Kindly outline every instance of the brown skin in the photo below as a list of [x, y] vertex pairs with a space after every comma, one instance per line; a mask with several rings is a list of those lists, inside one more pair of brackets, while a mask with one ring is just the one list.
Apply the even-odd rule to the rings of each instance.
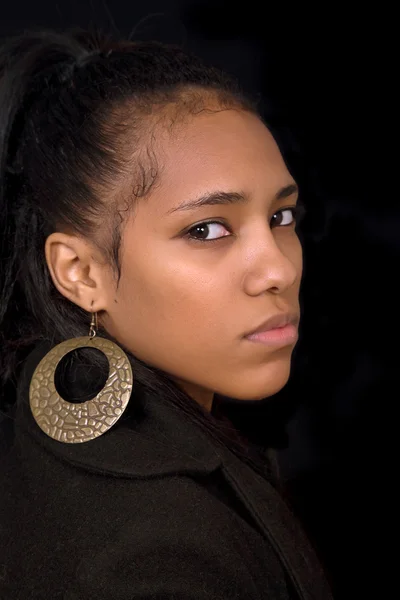
[[[160, 162], [160, 179], [147, 198], [141, 201], [124, 225], [121, 254], [122, 276], [117, 288], [112, 271], [94, 245], [81, 238], [63, 233], [52, 233], [46, 243], [46, 258], [54, 283], [61, 293], [86, 310], [98, 311], [107, 330], [141, 360], [166, 372], [207, 411], [211, 411], [214, 393], [242, 400], [262, 399], [279, 391], [288, 381], [291, 357], [295, 344], [276, 348], [249, 342], [242, 337], [274, 314], [289, 310], [299, 314], [299, 290], [302, 273], [302, 249], [293, 224], [271, 226], [272, 217], [279, 209], [296, 206], [296, 193], [280, 201], [275, 198], [278, 191], [294, 182], [269, 131], [256, 116], [239, 109], [194, 115], [178, 127], [159, 132], [157, 157]], [[248, 203], [211, 206], [166, 215], [168, 210], [186, 201], [216, 190], [239, 192], [248, 196]], [[192, 229], [192, 235], [206, 240], [222, 238], [213, 242], [192, 241], [183, 235], [191, 228], [209, 219], [223, 220], [224, 225], [211, 224], [207, 230]], [[291, 210], [284, 213], [286, 222], [291, 221]]]

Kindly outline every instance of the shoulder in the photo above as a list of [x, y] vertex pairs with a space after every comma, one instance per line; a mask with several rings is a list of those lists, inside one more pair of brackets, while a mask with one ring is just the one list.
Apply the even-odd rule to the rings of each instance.
[[281, 568], [272, 553], [263, 549], [263, 540], [230, 512], [226, 504], [210, 493], [207, 487], [186, 477], [178, 476], [150, 482], [136, 483], [136, 504], [124, 505], [125, 516], [115, 513], [114, 528], [91, 553], [90, 561], [82, 557], [66, 600], [76, 600], [80, 598], [102, 600], [112, 596], [121, 600], [150, 599], [198, 600], [223, 599], [260, 600], [270, 594], [275, 599], [288, 600], [286, 586]]
[[[8, 521], [7, 554], [0, 553], [0, 563], [4, 564], [9, 578], [0, 583], [12, 591], [15, 597], [29, 589], [39, 591], [32, 598], [59, 597], [65, 600], [118, 598], [122, 600], [171, 599], [180, 600], [265, 598], [260, 589], [271, 590], [271, 597], [286, 600], [284, 578], [273, 553], [229, 505], [219, 481], [218, 473], [197, 478], [179, 474], [141, 480], [88, 473], [75, 468], [67, 469], [64, 465], [62, 480], [56, 477], [41, 487], [31, 487], [27, 481], [22, 507], [22, 490], [5, 517]], [[17, 530], [24, 527], [24, 543], [19, 539]], [[45, 459], [40, 471], [47, 472]]]

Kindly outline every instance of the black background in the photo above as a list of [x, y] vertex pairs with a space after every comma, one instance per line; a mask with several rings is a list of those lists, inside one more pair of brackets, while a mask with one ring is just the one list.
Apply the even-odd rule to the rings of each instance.
[[388, 65], [389, 51], [383, 50], [393, 15], [372, 8], [323, 4], [315, 7], [268, 4], [251, 0], [241, 4], [217, 1], [90, 1], [27, 2], [15, 0], [11, 3], [1, 2], [0, 34], [7, 34], [32, 25], [62, 27], [95, 24], [125, 36], [180, 43], [237, 76], [247, 90], [261, 92], [263, 105], [289, 166], [300, 185], [302, 199], [308, 210], [304, 226], [304, 276], [303, 280], [301, 337], [294, 356], [292, 376], [288, 385], [274, 400], [281, 402], [283, 417], [290, 416], [288, 428], [289, 446], [280, 450], [281, 471], [291, 491], [293, 504], [318, 547], [332, 578], [337, 598], [363, 598], [382, 551], [376, 535], [382, 528], [382, 506], [377, 499], [386, 497], [388, 481], [383, 474], [389, 453], [389, 424], [393, 422], [397, 395], [398, 298], [399, 218], [397, 190], [386, 191], [386, 181], [396, 181], [396, 171], [389, 167], [388, 155], [394, 153], [381, 138], [383, 131], [393, 136], [387, 86], [395, 74]]

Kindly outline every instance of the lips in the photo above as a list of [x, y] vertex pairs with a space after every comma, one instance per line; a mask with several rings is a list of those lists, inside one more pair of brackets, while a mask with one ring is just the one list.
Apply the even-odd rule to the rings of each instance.
[[279, 313], [262, 322], [259, 326], [249, 332], [246, 333], [244, 337], [257, 333], [268, 331], [273, 329], [282, 328], [290, 324], [294, 325], [298, 325], [299, 318], [298, 314], [293, 312], [288, 312], [286, 313]]

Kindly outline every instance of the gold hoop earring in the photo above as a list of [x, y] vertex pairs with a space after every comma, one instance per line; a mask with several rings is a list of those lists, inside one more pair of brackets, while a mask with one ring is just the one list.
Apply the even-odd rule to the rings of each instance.
[[[66, 443], [83, 443], [99, 437], [110, 429], [119, 419], [128, 405], [132, 389], [133, 380], [131, 364], [126, 354], [119, 346], [107, 339], [96, 336], [97, 332], [97, 313], [92, 313], [89, 335], [64, 341], [50, 350], [37, 366], [31, 379], [29, 392], [30, 406], [34, 419], [43, 432], [55, 440]], [[55, 385], [55, 375], [56, 369], [61, 360], [69, 353], [74, 350], [85, 347], [98, 349], [104, 353], [108, 359], [109, 365], [109, 374], [104, 388], [93, 398], [81, 404], [70, 403], [63, 399], [57, 391]]]

